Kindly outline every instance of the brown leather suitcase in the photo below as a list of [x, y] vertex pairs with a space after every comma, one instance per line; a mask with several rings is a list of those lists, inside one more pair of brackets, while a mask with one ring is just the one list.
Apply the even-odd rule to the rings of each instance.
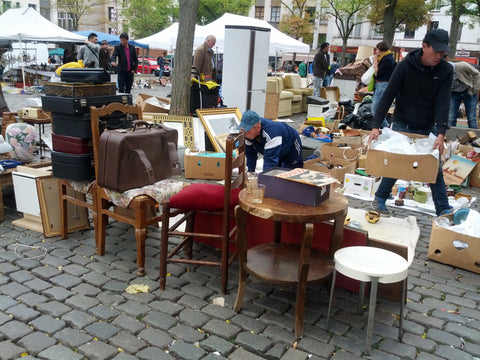
[[45, 94], [48, 96], [73, 97], [84, 97], [105, 96], [109, 96], [116, 95], [116, 86], [115, 82], [108, 82], [100, 84], [87, 83], [63, 82], [49, 82], [44, 85]]
[[132, 129], [105, 130], [100, 137], [99, 144], [98, 174], [97, 183], [102, 187], [119, 192], [123, 192], [130, 189], [137, 188], [171, 177], [179, 166], [177, 147], [178, 135], [177, 131], [159, 124], [153, 124], [140, 120], [132, 121]]
[[91, 139], [85, 139], [77, 137], [56, 134], [52, 132], [52, 147], [54, 151], [73, 154], [93, 154], [93, 145]]

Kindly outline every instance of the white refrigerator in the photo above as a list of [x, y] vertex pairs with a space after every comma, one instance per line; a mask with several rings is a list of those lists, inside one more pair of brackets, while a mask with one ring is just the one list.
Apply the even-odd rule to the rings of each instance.
[[269, 52], [270, 34], [270, 29], [266, 28], [247, 26], [225, 25], [225, 36], [222, 81], [222, 94], [224, 104], [229, 107], [238, 107], [241, 113], [247, 110], [255, 110], [262, 118], [264, 115]]

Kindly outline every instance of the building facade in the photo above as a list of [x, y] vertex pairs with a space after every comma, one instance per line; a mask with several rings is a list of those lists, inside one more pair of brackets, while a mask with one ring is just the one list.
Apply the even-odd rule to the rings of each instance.
[[[432, 18], [429, 24], [423, 26], [413, 31], [400, 31], [396, 33], [392, 45], [402, 58], [410, 50], [420, 47], [426, 32], [431, 29], [440, 28], [450, 31], [451, 17], [447, 13], [450, 2], [446, 0], [436, 0], [436, 7], [432, 12]], [[461, 28], [455, 58], [465, 60], [479, 65], [480, 51], [480, 24], [476, 21], [472, 27], [465, 25]], [[311, 45], [312, 53], [316, 52], [319, 45], [325, 40], [331, 44], [330, 52], [339, 55], [342, 51], [342, 40], [333, 18], [327, 18], [322, 15], [315, 20], [313, 39]], [[291, 8], [294, 2], [290, 0], [257, 0], [255, 5], [250, 8], [249, 16], [269, 21], [273, 26], [278, 25], [281, 17], [290, 13], [285, 3]], [[348, 41], [346, 50], [347, 62], [355, 57], [359, 46], [366, 46], [375, 47], [378, 42], [382, 40], [382, 34], [376, 32], [374, 26], [368, 22], [356, 25]], [[325, 13], [325, 9], [322, 9], [320, 0], [307, 0], [307, 11], [315, 10], [319, 14]], [[461, 21], [466, 24], [471, 23], [470, 19], [462, 16]]]

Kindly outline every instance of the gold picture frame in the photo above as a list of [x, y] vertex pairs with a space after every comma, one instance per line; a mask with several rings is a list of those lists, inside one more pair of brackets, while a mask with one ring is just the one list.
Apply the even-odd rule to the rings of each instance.
[[183, 116], [171, 115], [160, 113], [152, 113], [151, 116], [151, 121], [154, 123], [158, 123], [177, 130], [178, 134], [178, 145], [183, 146], [190, 149], [195, 149], [194, 133], [193, 124], [193, 118], [190, 116]]
[[241, 116], [241, 111], [237, 108], [217, 108], [213, 109], [197, 109], [196, 112], [201, 121], [208, 136], [216, 152], [225, 152], [225, 145], [226, 139], [229, 133], [238, 133], [238, 125], [240, 124]]

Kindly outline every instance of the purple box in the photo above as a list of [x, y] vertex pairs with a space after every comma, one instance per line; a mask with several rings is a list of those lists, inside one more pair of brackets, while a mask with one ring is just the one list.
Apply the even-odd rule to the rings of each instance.
[[329, 198], [330, 190], [330, 185], [318, 186], [277, 177], [275, 175], [292, 170], [288, 169], [275, 167], [267, 170], [258, 175], [258, 183], [266, 186], [264, 196], [271, 198], [299, 204], [314, 207], [320, 205], [321, 203]]

